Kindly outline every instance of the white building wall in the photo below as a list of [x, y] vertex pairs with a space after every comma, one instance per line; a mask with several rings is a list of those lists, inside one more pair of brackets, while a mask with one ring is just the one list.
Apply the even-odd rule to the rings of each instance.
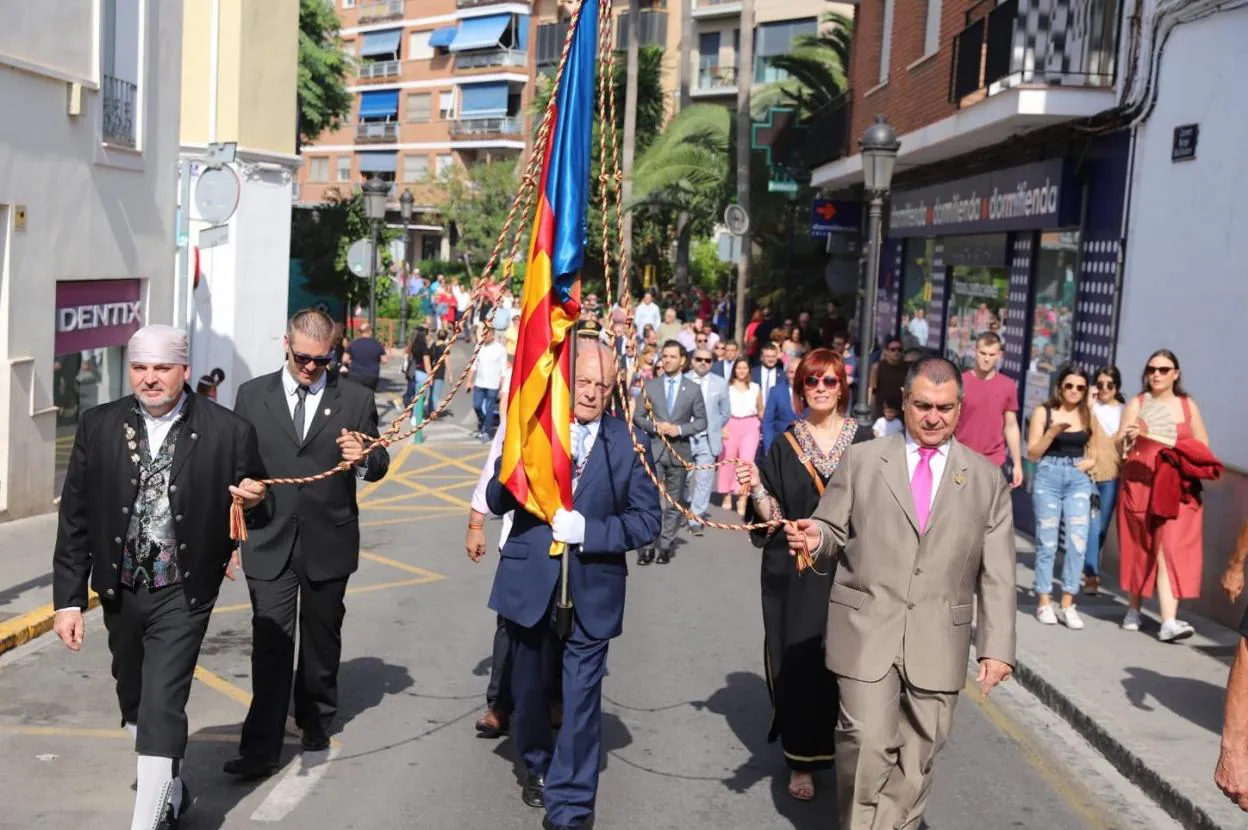
[[[171, 321], [180, 72], [181, 3], [129, 0], [138, 10], [130, 63], [136, 67], [138, 150], [110, 148], [103, 145], [99, 21], [106, 1], [42, 0], [36, 3], [5, 3], [4, 22], [0, 27], [0, 98], [8, 115], [0, 120], [0, 517], [11, 518], [54, 510], [54, 461], [57, 416], [51, 397], [55, 334], [55, 297], [58, 280], [142, 279], [142, 321]], [[82, 114], [69, 113], [80, 88]], [[24, 228], [18, 227], [18, 213], [24, 214]]]
[[[1229, 622], [1236, 612], [1222, 606], [1215, 584], [1239, 523], [1248, 512], [1248, 431], [1242, 424], [1248, 396], [1237, 361], [1248, 305], [1248, 211], [1243, 196], [1248, 183], [1248, 157], [1243, 144], [1248, 131], [1248, 87], [1243, 82], [1243, 46], [1248, 43], [1248, 7], [1179, 26], [1171, 34], [1161, 59], [1156, 107], [1137, 132], [1117, 358], [1127, 394], [1138, 394], [1144, 360], [1158, 348], [1170, 348], [1180, 359], [1184, 386], [1198, 403], [1209, 430], [1212, 449], [1230, 468], [1230, 474], [1207, 491], [1205, 518], [1205, 609]], [[1199, 124], [1196, 159], [1173, 163], [1171, 153], [1175, 126]]]

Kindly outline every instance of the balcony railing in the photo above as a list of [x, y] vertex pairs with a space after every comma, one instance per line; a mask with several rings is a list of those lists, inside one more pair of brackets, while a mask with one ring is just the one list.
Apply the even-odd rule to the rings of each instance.
[[499, 135], [518, 136], [523, 134], [523, 119], [517, 116], [503, 117], [505, 116], [476, 118], [464, 117], [451, 123], [451, 135], [456, 136], [472, 136]]
[[132, 148], [136, 147], [136, 115], [137, 85], [109, 75], [105, 75], [101, 86], [102, 98], [102, 137], [104, 142]]
[[358, 19], [361, 24], [369, 22], [377, 22], [394, 19], [400, 19], [404, 17], [404, 0], [374, 0], [374, 2], [366, 2], [359, 5]]
[[491, 67], [527, 67], [527, 52], [500, 48], [478, 52], [468, 52], [458, 53], [455, 57], [455, 69], [471, 69]]
[[694, 0], [693, 11], [695, 17], [716, 17], [740, 12], [741, 0]]
[[566, 37], [569, 25], [567, 21], [539, 24], [537, 34], [536, 62], [538, 66], [551, 66], [558, 63], [564, 41]]
[[950, 85], [950, 100], [960, 106], [966, 106], [1005, 89], [1028, 84], [1104, 88], [1114, 85], [1119, 31], [1120, 0], [1089, 0], [1059, 14], [1060, 0], [1006, 0], [969, 25], [954, 38]]
[[375, 80], [399, 76], [401, 72], [401, 60], [386, 60], [360, 63], [358, 67], [358, 77], [362, 80]]
[[358, 122], [356, 126], [356, 143], [392, 143], [397, 141], [398, 137], [399, 125], [394, 122]]
[[505, 1], [503, 0], [456, 0], [456, 6], [460, 9], [473, 8], [496, 4]]
[[704, 57], [699, 59], [699, 72], [695, 91], [708, 92], [718, 90], [728, 90], [735, 89], [737, 84], [736, 69], [733, 65], [719, 61], [717, 58]]

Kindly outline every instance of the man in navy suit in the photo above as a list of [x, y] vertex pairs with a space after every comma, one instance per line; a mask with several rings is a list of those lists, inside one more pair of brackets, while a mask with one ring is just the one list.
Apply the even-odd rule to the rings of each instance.
[[[612, 349], [595, 340], [580, 337], [576, 357], [573, 426], [574, 510], [559, 510], [550, 525], [523, 510], [496, 476], [487, 489], [487, 503], [494, 514], [515, 510], [513, 527], [503, 548], [488, 607], [505, 617], [512, 643], [512, 735], [527, 771], [521, 797], [530, 807], [545, 807], [544, 828], [558, 830], [587, 826], [591, 822], [596, 798], [601, 748], [601, 688], [609, 640], [621, 634], [627, 570], [625, 553], [652, 545], [661, 527], [659, 494], [634, 451], [630, 429], [624, 420], [603, 413], [617, 375]], [[551, 677], [551, 661], [558, 659], [550, 641], [561, 562], [549, 554], [552, 540], [567, 543], [574, 622], [562, 654], [564, 721], [553, 741], [546, 678]]]
[[759, 365], [754, 366], [751, 371], [751, 380], [759, 385], [765, 403], [767, 401], [773, 388], [784, 381], [784, 368], [780, 363], [780, 349], [773, 343], [767, 343], [762, 347]]
[[798, 416], [793, 407], [792, 384], [800, 361], [794, 358], [788, 365], [783, 379], [774, 386], [765, 401], [762, 431], [762, 447], [761, 451], [764, 455], [769, 452], [773, 441], [784, 433]]

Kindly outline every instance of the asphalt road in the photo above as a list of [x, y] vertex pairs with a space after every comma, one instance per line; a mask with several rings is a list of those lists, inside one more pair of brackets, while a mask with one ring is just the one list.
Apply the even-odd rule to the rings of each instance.
[[[512, 743], [477, 739], [472, 724], [483, 709], [494, 617], [485, 607], [496, 557], [474, 565], [462, 553], [467, 501], [486, 449], [457, 424], [469, 410], [459, 401], [458, 418], [437, 424], [425, 444], [396, 446], [389, 479], [362, 492], [364, 557], [349, 594], [341, 682], [340, 731], [329, 754], [300, 758], [293, 738], [286, 768], [268, 782], [241, 784], [220, 774], [221, 764], [233, 755], [249, 692], [249, 616], [243, 583], [227, 583], [205, 642], [190, 705], [192, 740], [185, 769], [196, 803], [182, 825], [187, 830], [271, 825], [299, 828], [457, 827], [537, 830], [542, 816], [520, 802]], [[757, 554], [740, 535], [710, 533], [681, 547], [671, 565], [631, 569], [625, 634], [612, 645], [605, 691], [605, 749], [597, 822], [598, 828], [786, 828], [831, 830], [836, 824], [830, 777], [816, 778], [822, 791], [813, 803], [799, 804], [785, 794], [787, 776], [777, 747], [765, 742], [770, 710], [762, 675]], [[118, 726], [102, 622], [93, 612], [84, 652], [73, 656], [49, 636], [0, 659], [0, 829], [79, 830], [127, 827], [134, 776], [132, 744]], [[988, 702], [963, 694], [951, 743], [937, 761], [936, 784], [927, 820], [933, 830], [972, 828], [1132, 828], [1173, 826], [1022, 690], [1012, 685]]]

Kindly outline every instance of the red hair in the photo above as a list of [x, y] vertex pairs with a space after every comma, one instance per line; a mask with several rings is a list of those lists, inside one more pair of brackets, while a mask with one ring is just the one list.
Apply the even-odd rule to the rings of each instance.
[[835, 375], [839, 382], [839, 397], [837, 403], [837, 411], [842, 415], [848, 414], [850, 404], [850, 397], [845, 366], [843, 358], [833, 350], [826, 348], [818, 348], [801, 357], [795, 376], [792, 390], [794, 410], [800, 413], [805, 407], [804, 395], [806, 379], [810, 377], [823, 377], [829, 374]]

